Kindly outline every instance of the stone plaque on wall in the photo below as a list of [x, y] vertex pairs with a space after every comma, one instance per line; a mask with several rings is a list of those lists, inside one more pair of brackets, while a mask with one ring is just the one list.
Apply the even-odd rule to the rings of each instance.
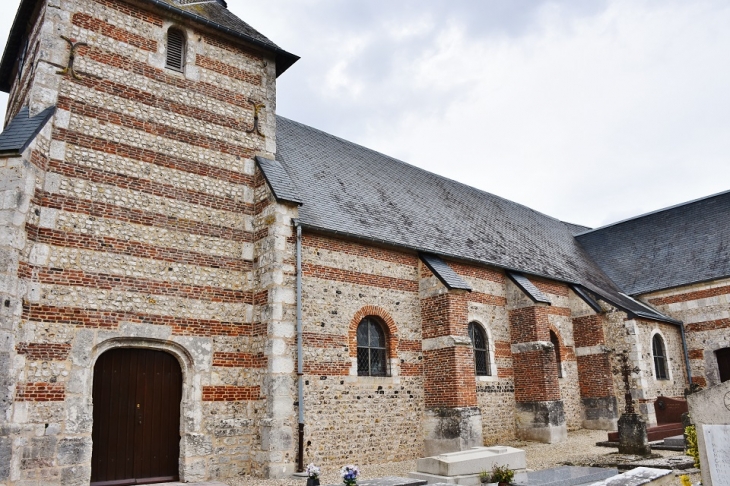
[[707, 461], [713, 486], [730, 485], [730, 425], [704, 425], [703, 430], [706, 450], [707, 452]]

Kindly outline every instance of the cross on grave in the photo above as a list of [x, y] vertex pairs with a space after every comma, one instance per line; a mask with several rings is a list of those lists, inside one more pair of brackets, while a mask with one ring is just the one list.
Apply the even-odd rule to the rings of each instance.
[[631, 392], [631, 386], [630, 379], [632, 374], [638, 374], [640, 370], [639, 366], [630, 367], [628, 352], [624, 351], [619, 355], [620, 365], [618, 369], [613, 369], [614, 373], [621, 373], [623, 379], [625, 392], [625, 414], [636, 414], [633, 398]]

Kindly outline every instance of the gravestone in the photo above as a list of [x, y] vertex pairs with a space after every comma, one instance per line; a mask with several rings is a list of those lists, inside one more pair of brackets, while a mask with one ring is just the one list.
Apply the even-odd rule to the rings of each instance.
[[688, 396], [689, 411], [692, 421], [696, 425], [702, 475], [702, 482], [704, 486], [730, 486], [730, 381], [729, 381]]
[[682, 415], [688, 411], [688, 406], [685, 399], [681, 399], [665, 397], [659, 397], [654, 403], [657, 425], [659, 425], [682, 422]]

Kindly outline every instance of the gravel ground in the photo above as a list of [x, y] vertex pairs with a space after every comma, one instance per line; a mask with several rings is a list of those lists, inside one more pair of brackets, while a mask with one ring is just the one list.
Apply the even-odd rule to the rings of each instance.
[[[600, 431], [578, 430], [569, 433], [568, 441], [558, 444], [547, 444], [524, 441], [511, 441], [501, 444], [519, 448], [525, 450], [528, 470], [537, 470], [549, 468], [568, 463], [576, 465], [602, 464], [614, 459], [617, 455], [615, 449], [595, 446], [596, 442], [606, 439], [606, 431]], [[361, 473], [361, 479], [365, 479], [389, 476], [399, 476], [406, 477], [408, 473], [415, 470], [416, 461], [406, 461], [394, 463], [375, 465], [360, 465]], [[229, 480], [226, 484], [233, 486], [304, 486], [306, 482], [304, 479], [265, 480], [252, 478], [242, 478], [234, 480]], [[321, 485], [336, 484], [341, 484], [338, 468], [323, 468]], [[655, 451], [656, 454], [665, 457], [680, 455], [681, 453], [670, 451]], [[700, 480], [699, 474], [695, 473], [690, 475], [692, 483], [696, 485]], [[680, 484], [678, 478], [675, 484]]]

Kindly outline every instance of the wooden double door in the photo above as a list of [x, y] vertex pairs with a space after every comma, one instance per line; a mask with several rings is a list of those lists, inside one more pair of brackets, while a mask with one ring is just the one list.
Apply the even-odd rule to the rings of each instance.
[[93, 391], [92, 466], [91, 486], [119, 486], [137, 484], [149, 484], [178, 480], [179, 470], [180, 414], [182, 392], [182, 373], [176, 358], [165, 352], [141, 349], [123, 348], [108, 351], [99, 358], [94, 369]]

